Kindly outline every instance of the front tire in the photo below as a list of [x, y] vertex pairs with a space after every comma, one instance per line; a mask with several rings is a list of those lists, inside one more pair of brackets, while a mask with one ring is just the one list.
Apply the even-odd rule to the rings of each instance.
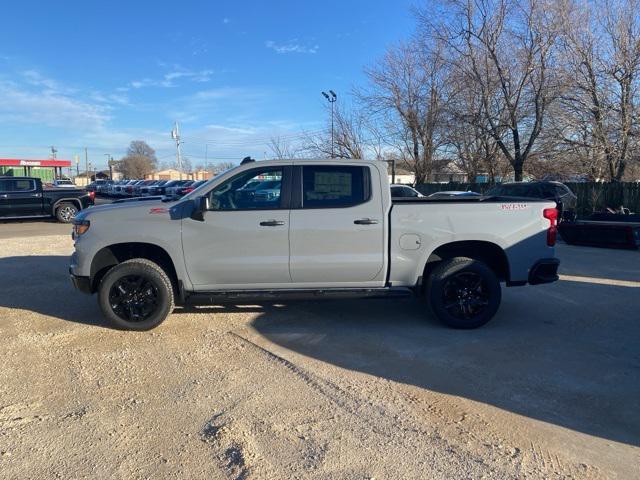
[[67, 202], [63, 202], [56, 208], [55, 215], [57, 220], [62, 223], [70, 223], [78, 212], [77, 206], [72, 203]]
[[427, 281], [425, 294], [431, 309], [437, 318], [450, 327], [461, 329], [471, 329], [480, 327], [492, 319], [500, 306], [501, 298], [501, 289], [499, 281], [495, 273], [484, 263], [478, 260], [464, 257], [456, 257], [441, 262], [433, 271]]
[[170, 315], [174, 308], [174, 294], [171, 281], [163, 269], [155, 263], [147, 259], [135, 258], [121, 263], [110, 269], [102, 279], [98, 288], [98, 302], [103, 315], [116, 327], [121, 329], [142, 331], [151, 329], [159, 325]]

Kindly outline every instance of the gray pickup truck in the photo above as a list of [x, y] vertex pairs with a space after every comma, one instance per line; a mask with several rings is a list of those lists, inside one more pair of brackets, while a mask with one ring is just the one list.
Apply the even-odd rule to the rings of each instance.
[[301, 298], [372, 297], [416, 295], [425, 297], [434, 315], [454, 328], [475, 328], [488, 322], [497, 311], [501, 300], [501, 281], [508, 286], [545, 283], [557, 280], [558, 261], [554, 256], [557, 216], [556, 203], [544, 200], [483, 197], [432, 199], [426, 198], [392, 198], [385, 163], [373, 161], [315, 160], [251, 162], [226, 172], [177, 201], [167, 202], [152, 198], [96, 207], [79, 213], [74, 221], [75, 252], [71, 258], [70, 273], [76, 287], [86, 293], [98, 293], [98, 303], [105, 317], [118, 327], [137, 330], [153, 329], [170, 315], [175, 304], [233, 302]]
[[0, 219], [55, 217], [59, 222], [70, 223], [78, 212], [94, 204], [94, 193], [78, 188], [60, 188], [56, 187], [44, 188], [39, 178], [23, 177], [0, 177]]

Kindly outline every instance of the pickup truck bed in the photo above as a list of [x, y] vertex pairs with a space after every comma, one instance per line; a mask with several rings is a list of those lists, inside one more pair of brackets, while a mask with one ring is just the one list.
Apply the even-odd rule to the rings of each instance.
[[103, 314], [118, 327], [142, 330], [154, 327], [168, 316], [175, 303], [237, 301], [253, 298], [263, 299], [397, 296], [411, 294], [428, 297], [432, 311], [447, 324], [460, 328], [474, 328], [487, 322], [496, 312], [500, 302], [500, 281], [510, 286], [550, 282], [557, 279], [558, 260], [554, 258], [557, 212], [554, 202], [514, 198], [391, 199], [385, 163], [364, 161], [301, 160], [256, 162], [240, 166], [206, 183], [177, 202], [137, 201], [97, 207], [79, 214], [75, 222], [75, 246], [70, 269], [75, 286], [88, 293], [97, 292]]

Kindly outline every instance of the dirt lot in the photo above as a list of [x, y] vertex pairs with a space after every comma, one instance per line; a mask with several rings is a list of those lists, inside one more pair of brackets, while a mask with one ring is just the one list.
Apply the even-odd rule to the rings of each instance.
[[347, 301], [207, 308], [178, 311], [158, 329], [144, 333], [114, 331], [103, 324], [94, 298], [74, 292], [65, 273], [72, 246], [68, 235], [2, 239], [0, 267], [0, 478], [257, 478], [387, 479], [436, 478], [640, 478], [640, 253], [558, 247], [566, 279], [553, 285], [506, 289], [498, 318], [482, 329], [469, 332], [448, 330], [426, 315], [420, 301]]

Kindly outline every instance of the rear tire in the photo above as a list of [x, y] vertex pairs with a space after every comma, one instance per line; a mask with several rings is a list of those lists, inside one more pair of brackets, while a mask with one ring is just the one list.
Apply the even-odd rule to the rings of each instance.
[[78, 212], [77, 206], [72, 203], [64, 202], [56, 207], [55, 215], [57, 220], [62, 223], [70, 223]]
[[495, 273], [484, 263], [478, 260], [464, 257], [456, 257], [441, 262], [433, 271], [427, 280], [425, 294], [431, 309], [436, 317], [450, 327], [460, 329], [471, 329], [480, 327], [492, 319], [499, 307], [501, 300], [501, 289], [499, 281]]
[[170, 315], [174, 308], [174, 291], [171, 281], [163, 269], [155, 263], [149, 260], [141, 258], [136, 258], [120, 263], [109, 270], [101, 280], [98, 289], [98, 304], [105, 318], [118, 328], [122, 329], [142, 331], [151, 329], [159, 325]]

